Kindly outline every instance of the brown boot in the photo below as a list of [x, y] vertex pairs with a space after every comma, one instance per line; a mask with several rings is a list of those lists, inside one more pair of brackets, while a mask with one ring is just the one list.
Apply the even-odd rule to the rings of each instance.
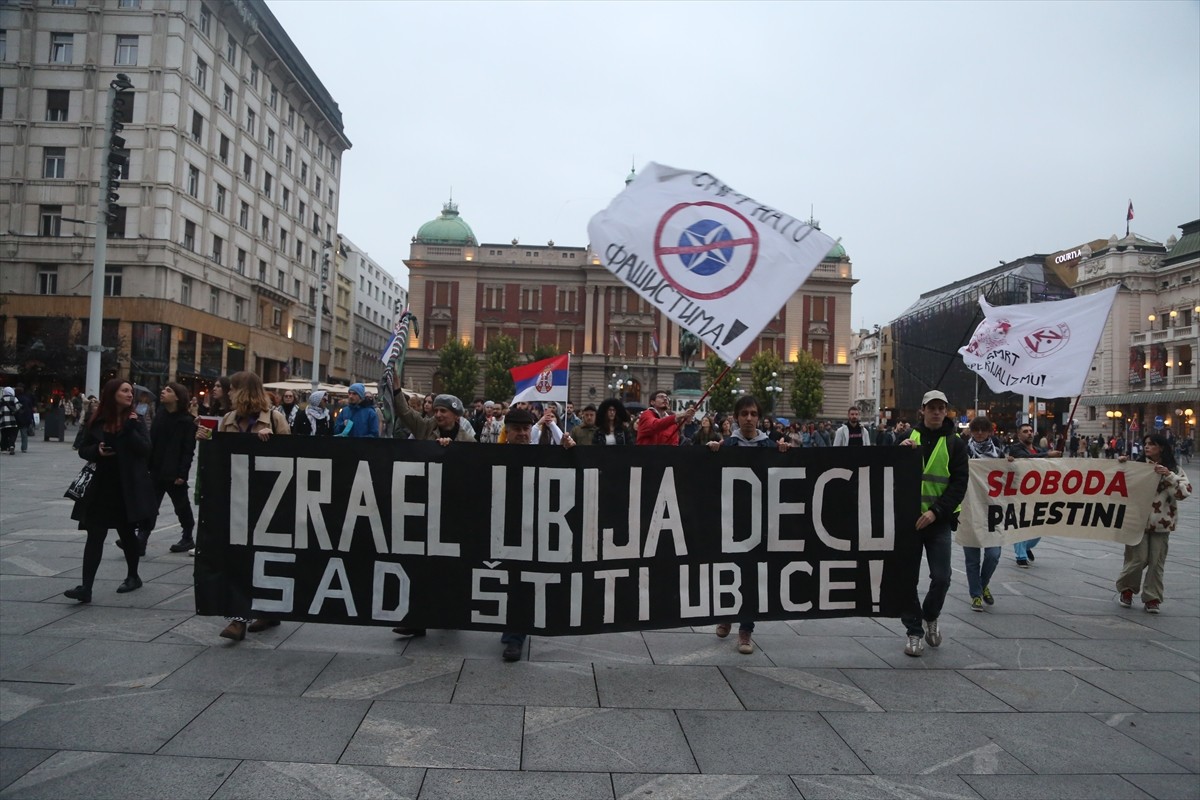
[[258, 633], [280, 625], [280, 621], [276, 619], [263, 618], [259, 618], [250, 623], [247, 628], [248, 632]]
[[247, 623], [235, 620], [229, 623], [219, 634], [222, 638], [226, 638], [236, 641], [240, 641], [245, 638], [247, 627]]

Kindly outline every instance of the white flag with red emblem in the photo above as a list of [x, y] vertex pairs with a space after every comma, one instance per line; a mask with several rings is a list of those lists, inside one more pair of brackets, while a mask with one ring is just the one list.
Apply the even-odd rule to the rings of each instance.
[[968, 345], [959, 350], [967, 367], [978, 373], [994, 392], [1011, 392], [1047, 398], [1072, 397], [1082, 393], [1091, 362], [1119, 287], [1114, 286], [1096, 293], [1066, 300], [1006, 306], [991, 306], [983, 296], [978, 299], [986, 317], [976, 329]]
[[666, 316], [693, 333], [730, 364], [740, 357], [836, 243], [814, 226], [738, 192], [710, 174], [650, 163], [610, 205], [591, 219], [588, 229], [592, 249], [606, 268]]

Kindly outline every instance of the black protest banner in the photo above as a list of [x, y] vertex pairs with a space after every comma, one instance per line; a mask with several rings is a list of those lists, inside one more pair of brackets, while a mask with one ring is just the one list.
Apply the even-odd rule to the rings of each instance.
[[755, 448], [706, 449], [669, 447], [573, 448], [455, 444], [389, 440], [274, 437], [267, 444], [251, 436], [222, 435], [205, 444], [200, 536], [195, 569], [197, 612], [203, 615], [258, 616], [328, 623], [519, 631], [556, 635], [700, 625], [724, 620], [851, 616], [897, 616], [917, 579], [922, 552], [913, 525], [919, 513], [920, 454], [906, 448], [843, 448], [779, 452]]

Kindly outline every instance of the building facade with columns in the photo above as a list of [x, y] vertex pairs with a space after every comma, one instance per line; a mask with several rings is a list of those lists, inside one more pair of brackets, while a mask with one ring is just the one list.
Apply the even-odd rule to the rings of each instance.
[[852, 338], [852, 352], [853, 372], [852, 383], [853, 391], [851, 404], [859, 409], [861, 418], [867, 421], [878, 420], [881, 407], [881, 347], [882, 331], [877, 326], [872, 332], [862, 328]]
[[1200, 384], [1197, 367], [1197, 353], [1200, 346], [1200, 219], [1181, 225], [1181, 235], [1170, 237], [1164, 245], [1133, 233], [1123, 238], [1113, 237], [1082, 249], [1074, 265], [1077, 293], [1087, 294], [1115, 285], [1121, 285], [1092, 364], [1081, 403], [1080, 432], [1134, 438], [1158, 430], [1197, 440], [1196, 414], [1200, 411]]
[[[654, 390], [671, 387], [680, 368], [679, 339], [681, 329], [607, 271], [589, 248], [548, 243], [480, 243], [452, 201], [444, 205], [441, 215], [422, 226], [413, 238], [408, 261], [411, 305], [422, 326], [422, 336], [411, 338], [405, 369], [405, 386], [422, 392], [439, 390], [438, 351], [452, 338], [474, 347], [482, 363], [488, 341], [501, 334], [513, 338], [524, 355], [546, 345], [572, 355], [570, 398], [577, 406], [602, 400], [619, 392], [625, 401], [645, 403]], [[851, 399], [851, 293], [854, 283], [851, 261], [839, 244], [815, 269], [807, 282], [785, 302], [744, 360], [761, 350], [772, 350], [787, 364], [803, 348], [825, 366], [825, 403], [822, 416], [841, 417]], [[788, 413], [786, 391], [779, 412]], [[622, 386], [610, 388], [617, 374]]]
[[[0, 247], [5, 262], [0, 278], [5, 371], [43, 380], [42, 393], [83, 383], [83, 373], [66, 374], [47, 363], [31, 374], [29, 352], [67, 330], [63, 353], [86, 340], [89, 323], [103, 324], [105, 344], [116, 351], [108, 372], [154, 388], [171, 379], [202, 389], [219, 375], [250, 368], [269, 380], [310, 375], [317, 305], [322, 260], [336, 237], [342, 153], [350, 147], [337, 104], [262, 0], [25, 0], [0, 6], [0, 27], [4, 32], [0, 78]], [[108, 231], [103, 322], [88, 320], [100, 174], [108, 153], [106, 135], [107, 87], [118, 72], [128, 75], [134, 89], [123, 93], [125, 146], [129, 162], [119, 190], [119, 213]], [[322, 367], [331, 363], [333, 313], [322, 316]]]

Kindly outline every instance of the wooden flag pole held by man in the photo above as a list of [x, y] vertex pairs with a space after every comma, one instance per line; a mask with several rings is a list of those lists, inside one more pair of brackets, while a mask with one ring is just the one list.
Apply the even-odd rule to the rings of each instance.
[[402, 374], [402, 366], [407, 351], [410, 324], [414, 335], [419, 336], [419, 326], [415, 316], [407, 306], [399, 316], [393, 330], [393, 336], [381, 355], [381, 361], [385, 367], [379, 382], [378, 400], [380, 408], [381, 425], [380, 436], [386, 438], [395, 437], [395, 411], [394, 390], [403, 384], [398, 379]]

